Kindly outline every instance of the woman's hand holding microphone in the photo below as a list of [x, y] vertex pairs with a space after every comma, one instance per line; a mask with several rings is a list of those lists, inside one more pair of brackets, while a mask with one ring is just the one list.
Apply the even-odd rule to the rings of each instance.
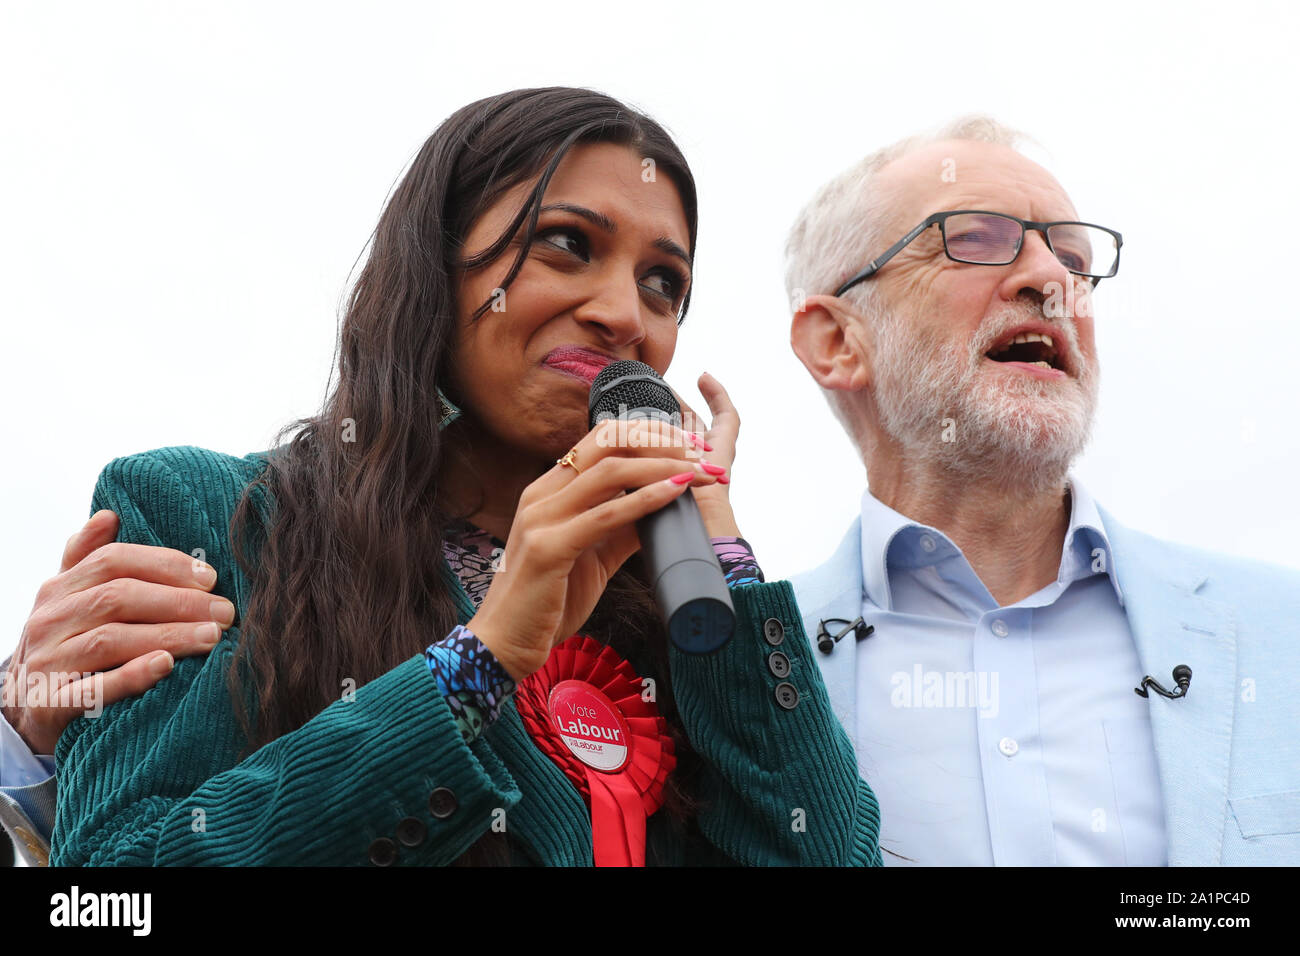
[[478, 611], [467, 625], [517, 683], [542, 667], [554, 645], [571, 636], [590, 615], [611, 577], [640, 546], [634, 523], [694, 487], [710, 536], [735, 534], [725, 493], [705, 505], [704, 495], [719, 487], [725, 491], [739, 420], [720, 385], [710, 378], [711, 388], [704, 392], [715, 414], [714, 427], [702, 437], [662, 422], [605, 420], [590, 431], [562, 461], [524, 489], [517, 508], [501, 564]]

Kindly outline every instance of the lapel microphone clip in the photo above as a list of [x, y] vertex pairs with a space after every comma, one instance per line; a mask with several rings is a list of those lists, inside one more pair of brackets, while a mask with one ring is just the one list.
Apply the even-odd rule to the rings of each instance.
[[[874, 633], [874, 625], [867, 625], [860, 616], [851, 622], [844, 619], [833, 618], [820, 621], [817, 634], [817, 646], [821, 652], [828, 655], [832, 653], [836, 643], [850, 631], [854, 632], [857, 640], [861, 640]], [[827, 623], [848, 625], [834, 635], [829, 634], [826, 627]]]
[[1180, 699], [1188, 693], [1192, 672], [1190, 667], [1184, 664], [1175, 667], [1171, 673], [1177, 686], [1171, 691], [1165, 689], [1152, 677], [1148, 675], [1143, 678], [1141, 686], [1135, 689], [1135, 693], [1144, 698], [1149, 698], [1148, 688], [1167, 699]]

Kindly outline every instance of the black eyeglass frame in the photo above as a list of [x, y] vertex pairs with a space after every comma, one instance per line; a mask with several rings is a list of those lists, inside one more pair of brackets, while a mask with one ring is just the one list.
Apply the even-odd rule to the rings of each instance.
[[[965, 264], [1002, 266], [1012, 264], [1022, 251], [1026, 229], [1039, 232], [1051, 252], [1056, 255], [1047, 232], [1048, 227], [1063, 225], [1078, 225], [1099, 229], [1112, 235], [1115, 240], [1115, 260], [1110, 271], [1104, 275], [1095, 275], [1066, 268], [1070, 273], [1090, 279], [1094, 287], [1101, 279], [1112, 277], [1117, 274], [1122, 244], [1122, 235], [1113, 229], [1095, 224], [1078, 221], [1062, 221], [1040, 222], [1023, 220], [1005, 213], [982, 210], [956, 210], [933, 213], [880, 256], [840, 286], [834, 294], [837, 298], [854, 286], [876, 274], [880, 268], [932, 225], [939, 224], [945, 254], [950, 260]], [[969, 214], [991, 215], [1018, 223], [1022, 228], [1014, 253], [1006, 262], [986, 263], [959, 258], [949, 253], [945, 224], [949, 217]]]

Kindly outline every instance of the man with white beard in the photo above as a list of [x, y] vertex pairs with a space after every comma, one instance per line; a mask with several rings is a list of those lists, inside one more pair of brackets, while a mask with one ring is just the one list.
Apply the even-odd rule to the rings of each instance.
[[791, 344], [860, 452], [869, 482], [858, 518], [829, 562], [793, 582], [835, 711], [856, 743], [861, 772], [879, 797], [886, 862], [961, 865], [1300, 864], [1300, 756], [1291, 740], [1300, 724], [1300, 574], [1163, 543], [1125, 528], [1099, 507], [1068, 469], [1087, 443], [1100, 381], [1089, 292], [1118, 270], [1120, 235], [1082, 219], [1052, 175], [1016, 150], [1017, 134], [984, 117], [882, 149], [823, 187], [798, 218], [787, 245], [787, 287], [794, 305]]

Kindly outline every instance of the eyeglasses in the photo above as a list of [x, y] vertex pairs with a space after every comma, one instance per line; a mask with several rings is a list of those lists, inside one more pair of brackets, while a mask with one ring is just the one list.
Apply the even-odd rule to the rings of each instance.
[[1049, 249], [1070, 273], [1091, 279], [1093, 284], [1117, 273], [1122, 236], [1119, 232], [1089, 223], [1068, 221], [1034, 222], [999, 213], [975, 210], [935, 212], [862, 270], [839, 287], [834, 294], [840, 296], [857, 284], [871, 277], [888, 261], [931, 226], [937, 224], [943, 238], [945, 253], [949, 259], [962, 263], [999, 266], [1013, 263], [1021, 252], [1026, 228], [1041, 233]]

